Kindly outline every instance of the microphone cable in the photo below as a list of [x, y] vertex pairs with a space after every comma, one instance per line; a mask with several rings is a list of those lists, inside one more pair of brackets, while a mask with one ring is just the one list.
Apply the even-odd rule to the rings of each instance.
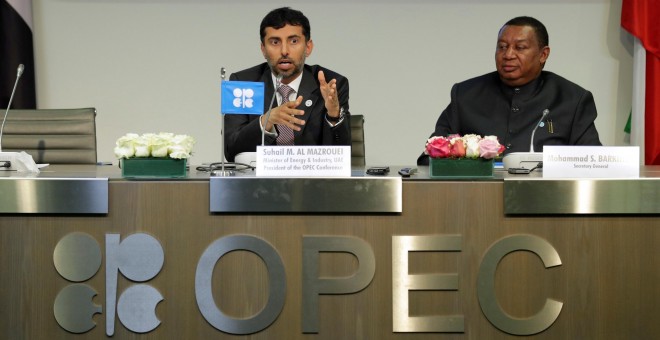
[[508, 171], [509, 174], [529, 174], [535, 170], [538, 169], [542, 169], [543, 167], [543, 162], [541, 161], [537, 163], [537, 165], [530, 169], [524, 168], [509, 168]]
[[[229, 170], [240, 171], [249, 170], [253, 170], [256, 168], [253, 166], [245, 163], [229, 162], [224, 162], [224, 168]], [[212, 172], [216, 170], [223, 170], [223, 162], [215, 162], [208, 165], [204, 165], [198, 166], [197, 165], [196, 170], [202, 172]]]

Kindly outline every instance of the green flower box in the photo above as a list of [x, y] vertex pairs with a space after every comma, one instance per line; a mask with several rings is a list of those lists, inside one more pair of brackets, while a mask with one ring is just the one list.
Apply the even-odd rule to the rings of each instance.
[[431, 178], [476, 178], [493, 177], [493, 159], [486, 159], [480, 158], [474, 159], [460, 158], [462, 159], [448, 158], [430, 158], [430, 168], [429, 170]]
[[187, 159], [157, 158], [150, 157], [146, 158], [137, 158], [120, 159], [120, 167], [122, 171], [122, 176], [128, 178], [180, 178], [186, 176], [186, 169]]

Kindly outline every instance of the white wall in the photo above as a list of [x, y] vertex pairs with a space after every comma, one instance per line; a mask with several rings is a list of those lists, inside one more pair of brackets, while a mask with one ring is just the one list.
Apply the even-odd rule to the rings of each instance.
[[259, 23], [270, 9], [286, 5], [302, 10], [311, 21], [311, 34], [316, 46], [307, 63], [322, 65], [348, 76], [351, 87], [351, 113], [365, 115], [367, 163], [374, 165], [413, 165], [440, 113], [449, 102], [449, 90], [454, 83], [494, 70], [494, 53], [497, 31], [505, 21], [519, 15], [531, 15], [542, 21], [549, 29], [551, 54], [545, 69], [557, 73], [592, 91], [599, 113], [596, 124], [605, 145], [625, 145], [623, 130], [631, 106], [632, 40], [620, 27], [621, 0], [557, 0], [535, 1], [513, 0], [384, 0], [294, 1], [290, 2], [206, 0], [33, 0], [38, 107], [46, 108], [96, 107], [99, 161], [113, 161], [114, 140], [128, 132], [172, 132], [192, 135], [197, 141], [192, 164], [220, 160], [219, 69], [223, 66], [233, 72], [263, 62], [259, 47]]

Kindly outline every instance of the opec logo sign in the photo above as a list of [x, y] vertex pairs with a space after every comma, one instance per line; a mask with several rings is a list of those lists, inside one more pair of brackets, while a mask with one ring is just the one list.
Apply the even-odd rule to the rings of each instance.
[[[124, 327], [136, 333], [145, 333], [154, 330], [160, 323], [156, 315], [156, 305], [164, 299], [158, 290], [147, 284], [134, 284], [121, 293], [117, 301], [117, 283], [119, 271], [126, 278], [134, 282], [144, 282], [152, 279], [161, 271], [164, 261], [164, 252], [159, 242], [150, 235], [139, 233], [128, 236], [121, 242], [119, 234], [105, 234], [106, 282], [106, 335], [113, 336], [115, 327], [115, 312]], [[92, 303], [92, 298], [98, 294], [94, 287], [82, 282], [89, 280], [97, 273], [101, 266], [101, 250], [97, 241], [86, 233], [71, 233], [62, 238], [55, 247], [53, 259], [56, 270], [65, 279], [74, 283], [63, 288], [58, 294], [54, 303], [54, 314], [59, 326], [72, 333], [85, 333], [94, 327], [93, 315], [102, 313], [102, 307]]]
[[[228, 235], [213, 241], [198, 260], [195, 278], [195, 297], [202, 316], [216, 329], [233, 334], [253, 334], [269, 327], [283, 310], [287, 287], [285, 266], [276, 249], [266, 241], [253, 235]], [[149, 333], [161, 324], [156, 315], [156, 307], [163, 297], [153, 286], [143, 283], [155, 278], [163, 267], [164, 253], [160, 242], [148, 234], [136, 233], [121, 240], [119, 234], [105, 234], [105, 247], [106, 335], [113, 336], [115, 329], [115, 315], [126, 329], [136, 333]], [[301, 266], [302, 288], [300, 292], [302, 308], [301, 323], [303, 333], [319, 333], [319, 295], [356, 294], [369, 286], [374, 277], [376, 266], [376, 257], [371, 245], [364, 240], [351, 236], [302, 235]], [[409, 292], [415, 290], [458, 290], [459, 273], [410, 274], [408, 269], [409, 253], [414, 252], [461, 252], [464, 238], [460, 235], [393, 235], [392, 240], [392, 333], [434, 332], [461, 333], [465, 331], [464, 315], [443, 315], [415, 316], [409, 315]], [[560, 266], [562, 262], [555, 248], [547, 241], [537, 236], [521, 234], [508, 236], [496, 241], [486, 250], [480, 263], [476, 279], [477, 300], [485, 317], [497, 328], [507, 333], [517, 335], [531, 335], [539, 333], [550, 327], [557, 319], [564, 303], [548, 297], [544, 306], [535, 314], [525, 318], [511, 317], [497, 302], [495, 280], [498, 263], [511, 252], [528, 251], [538, 255], [545, 268]], [[98, 271], [102, 263], [101, 247], [94, 238], [84, 233], [71, 233], [62, 238], [56, 245], [53, 256], [55, 267], [63, 278], [73, 283], [63, 288], [54, 299], [54, 312], [56, 320], [61, 327], [72, 333], [86, 333], [95, 326], [93, 315], [102, 313], [102, 307], [93, 303], [93, 297], [98, 294], [95, 288], [84, 282], [90, 280]], [[249, 251], [259, 256], [265, 263], [268, 274], [269, 296], [267, 304], [258, 314], [246, 319], [237, 319], [223, 313], [214, 302], [211, 282], [215, 265], [223, 255], [236, 250]], [[349, 253], [357, 258], [359, 266], [351, 277], [319, 277], [319, 257], [322, 252]], [[117, 284], [120, 274], [134, 283], [117, 296]]]

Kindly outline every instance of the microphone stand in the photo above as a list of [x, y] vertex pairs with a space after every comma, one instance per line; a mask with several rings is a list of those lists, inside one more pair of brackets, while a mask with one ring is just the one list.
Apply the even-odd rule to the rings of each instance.
[[24, 65], [20, 64], [17, 69], [17, 76], [5, 113], [0, 131], [0, 167], [4, 170], [13, 170], [21, 172], [27, 172], [40, 173], [39, 169], [32, 156], [24, 152], [3, 152], [2, 149], [1, 143], [4, 130], [4, 126], [11, 106], [18, 83], [24, 70]]
[[530, 153], [534, 153], [535, 152], [534, 147], [534, 135], [544, 118], [545, 119], [550, 112], [548, 109], [544, 109], [542, 113], [542, 116], [535, 126], [532, 132], [530, 140]]
[[8, 113], [10, 109], [14, 96], [19, 80], [21, 77], [24, 69], [24, 65], [20, 64], [18, 67], [17, 72], [17, 76], [10, 96], [2, 123], [2, 125], [0, 128], [0, 152], [2, 152], [2, 140], [3, 132]]
[[[221, 113], [221, 130], [220, 128], [221, 136], [221, 140], [220, 144], [221, 148], [221, 170], [215, 170], [211, 169], [211, 175], [224, 177], [231, 176], [235, 175], [234, 171], [230, 170], [225, 170], [224, 139], [224, 126], [225, 114]], [[225, 80], [226, 70], [223, 66], [221, 69], [221, 87], [222, 89], [222, 84]]]
[[532, 132], [530, 140], [530, 152], [514, 152], [506, 155], [502, 158], [504, 169], [512, 173], [529, 173], [531, 168], [540, 168], [539, 164], [542, 164], [544, 154], [535, 152], [534, 145], [534, 136], [542, 121], [549, 115], [550, 111], [549, 109], [543, 109], [542, 116], [536, 124]]
[[270, 102], [268, 111], [266, 114], [266, 118], [262, 131], [262, 141], [261, 146], [265, 145], [265, 130], [268, 123], [273, 104], [276, 97], [276, 95], [277, 91], [281, 84], [281, 81], [283, 77], [282, 75], [277, 75], [276, 80], [275, 89]]
[[[233, 170], [225, 170], [224, 145], [224, 124], [225, 114], [222, 114], [221, 125], [221, 153], [222, 157], [221, 164], [221, 169], [217, 170], [210, 169], [212, 176], [234, 176], [235, 174]], [[266, 120], [262, 129], [262, 135], [261, 146], [265, 146], [265, 129], [268, 122], [274, 101], [276, 97], [277, 89], [281, 83], [283, 77], [280, 75], [276, 77], [275, 82], [276, 86], [270, 102], [269, 108], [265, 115], [266, 116]], [[221, 70], [221, 82], [225, 80], [225, 69], [224, 66]], [[252, 154], [256, 155], [256, 152], [246, 152], [238, 155], [247, 154]], [[239, 165], [243, 165], [242, 163], [238, 163], [234, 162], [229, 164]], [[245, 164], [246, 166], [251, 167], [249, 164]], [[244, 162], [246, 163], [252, 163], [251, 162]], [[250, 156], [248, 155], [248, 159]], [[222, 88], [222, 82], [221, 85]]]

